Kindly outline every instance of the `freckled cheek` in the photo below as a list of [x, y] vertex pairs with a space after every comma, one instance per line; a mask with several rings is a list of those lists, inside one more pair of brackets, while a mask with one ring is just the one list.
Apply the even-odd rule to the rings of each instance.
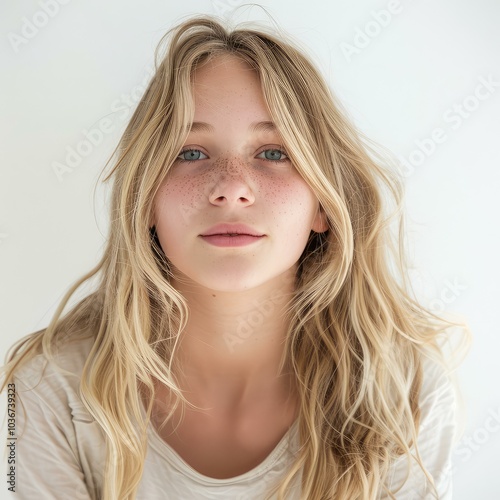
[[268, 200], [273, 200], [272, 205], [273, 212], [281, 213], [281, 218], [289, 219], [290, 225], [297, 227], [298, 221], [304, 221], [305, 225], [309, 223], [309, 219], [316, 209], [317, 201], [314, 195], [311, 191], [308, 185], [302, 182], [280, 182], [274, 184], [272, 188], [268, 191], [267, 196]]
[[170, 222], [174, 221], [175, 225], [179, 225], [184, 226], [188, 223], [192, 215], [200, 209], [203, 199], [203, 190], [197, 188], [192, 182], [186, 181], [184, 182], [173, 182], [166, 185], [161, 188], [155, 200], [155, 209], [157, 213], [157, 217], [166, 217]]

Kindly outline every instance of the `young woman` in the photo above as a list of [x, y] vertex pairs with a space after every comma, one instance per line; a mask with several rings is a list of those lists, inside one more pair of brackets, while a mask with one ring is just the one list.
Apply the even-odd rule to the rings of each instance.
[[[300, 499], [451, 498], [451, 453], [457, 437], [456, 396], [439, 340], [447, 338], [452, 323], [433, 315], [409, 295], [402, 241], [391, 233], [390, 221], [397, 216], [401, 228], [402, 184], [397, 174], [386, 167], [346, 117], [318, 70], [283, 34], [260, 29], [230, 29], [216, 18], [198, 15], [172, 28], [167, 53], [157, 61], [156, 71], [121, 140], [115, 166], [105, 180], [113, 179], [110, 237], [101, 262], [70, 289], [48, 327], [21, 340], [6, 361], [4, 387], [14, 394], [15, 414], [16, 463], [18, 498], [97, 499]], [[63, 310], [75, 289], [95, 275], [101, 277], [96, 290], [63, 315]], [[390, 196], [397, 206], [389, 213]]]

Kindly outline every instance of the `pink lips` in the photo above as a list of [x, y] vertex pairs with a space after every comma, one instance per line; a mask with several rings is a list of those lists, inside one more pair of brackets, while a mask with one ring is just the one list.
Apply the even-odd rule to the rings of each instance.
[[202, 234], [200, 236], [208, 236], [220, 234], [234, 234], [242, 235], [261, 236], [264, 234], [246, 225], [242, 224], [237, 224], [221, 223], [223, 224], [218, 224], [212, 227]]
[[258, 231], [250, 227], [243, 224], [218, 224], [209, 229], [205, 233], [200, 235], [205, 241], [215, 246], [228, 247], [237, 247], [247, 245], [263, 239], [265, 235]]

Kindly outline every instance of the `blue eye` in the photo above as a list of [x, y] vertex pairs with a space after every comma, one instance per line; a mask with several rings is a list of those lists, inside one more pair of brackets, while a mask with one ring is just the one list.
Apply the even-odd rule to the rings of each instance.
[[[185, 149], [183, 150], [182, 150], [178, 157], [180, 162], [185, 162], [192, 163], [192, 162], [204, 158], [196, 158], [197, 153], [203, 155], [204, 153], [197, 149]], [[189, 153], [188, 158], [191, 158], [189, 159], [180, 159], [180, 157], [187, 153]], [[195, 156], [194, 158], [192, 157]]]
[[[197, 157], [198, 154], [204, 155], [204, 153], [197, 149], [191, 149], [187, 148], [187, 149], [182, 150], [178, 157], [179, 162], [184, 163], [192, 163], [206, 158]], [[273, 158], [260, 158], [262, 159], [276, 163], [281, 163], [289, 160], [286, 154], [283, 150], [275, 148], [263, 150], [259, 155], [261, 155], [264, 153], [271, 152], [271, 155], [278, 156], [284, 156], [286, 157], [281, 159]], [[189, 159], [180, 158], [187, 153]]]
[[285, 158], [283, 159], [269, 158], [263, 158], [269, 161], [273, 161], [271, 162], [279, 163], [284, 162], [289, 160], [289, 158], [287, 157], [285, 152], [279, 149], [273, 149], [275, 148], [271, 149], [267, 149], [262, 151], [259, 155], [265, 153], [270, 152], [276, 156], [285, 156]]

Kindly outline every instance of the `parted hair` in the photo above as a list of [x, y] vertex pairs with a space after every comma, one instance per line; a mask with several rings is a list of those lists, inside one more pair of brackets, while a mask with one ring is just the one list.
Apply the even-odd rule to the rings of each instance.
[[[155, 52], [155, 72], [107, 165], [114, 160], [103, 182], [112, 181], [109, 233], [100, 263], [71, 286], [47, 327], [23, 338], [13, 346], [2, 369], [3, 391], [17, 369], [40, 352], [53, 359], [57, 348], [85, 335], [94, 339], [80, 382], [80, 398], [105, 433], [106, 442], [106, 464], [101, 495], [103, 500], [134, 499], [142, 476], [155, 389], [154, 378], [167, 386], [175, 397], [169, 419], [178, 405], [191, 405], [177, 384], [176, 345], [188, 319], [189, 303], [171, 284], [172, 268], [150, 223], [154, 196], [182, 148], [194, 116], [193, 71], [217, 57], [231, 54], [248, 63], [259, 76], [263, 96], [292, 164], [314, 192], [327, 219], [328, 229], [322, 233], [312, 232], [298, 263], [293, 295], [286, 304], [290, 320], [282, 364], [289, 363], [296, 379], [299, 399], [299, 448], [293, 463], [279, 483], [271, 486], [266, 499], [277, 493], [279, 499], [286, 499], [295, 479], [301, 474], [301, 499], [375, 499], [381, 491], [387, 492], [386, 480], [392, 463], [403, 454], [420, 465], [431, 486], [435, 483], [419, 456], [417, 442], [421, 415], [419, 401], [422, 386], [424, 357], [431, 358], [451, 370], [442, 348], [454, 331], [462, 332], [468, 346], [470, 334], [466, 325], [443, 317], [423, 306], [412, 291], [405, 239], [403, 204], [404, 180], [394, 161], [356, 128], [311, 58], [289, 34], [257, 24], [231, 27], [228, 21], [211, 15], [194, 15], [178, 23], [165, 34]], [[65, 312], [69, 300], [80, 286], [95, 276], [95, 289]], [[148, 403], [143, 415], [142, 395]]]

